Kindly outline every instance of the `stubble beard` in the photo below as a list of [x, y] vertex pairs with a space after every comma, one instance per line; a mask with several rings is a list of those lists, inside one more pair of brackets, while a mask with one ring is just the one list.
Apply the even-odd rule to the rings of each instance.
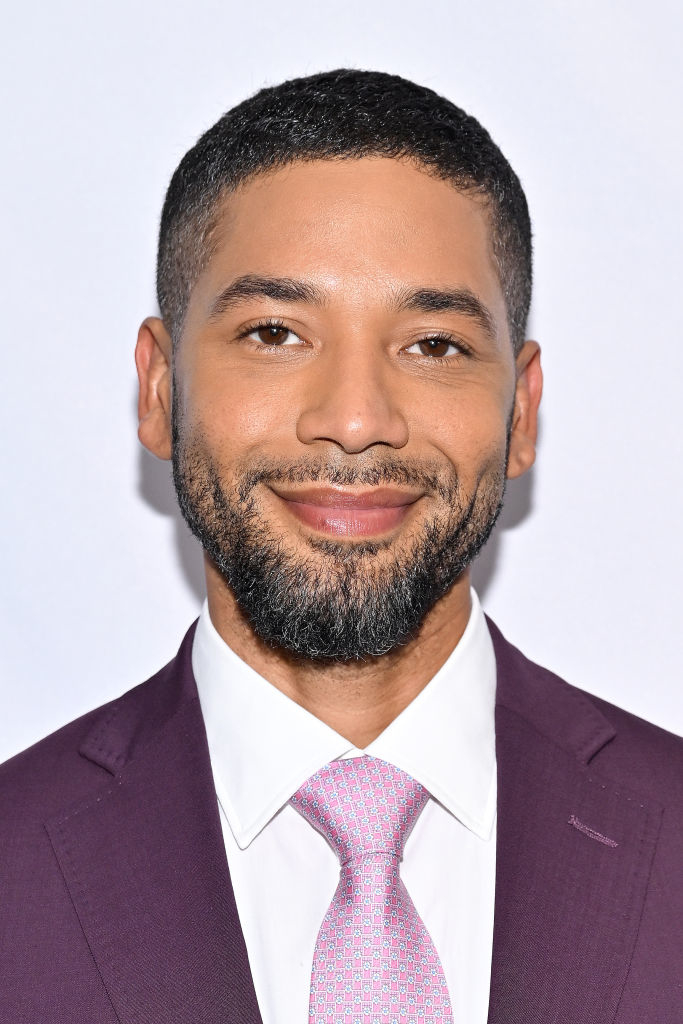
[[[346, 662], [389, 654], [415, 637], [428, 613], [468, 568], [489, 537], [503, 506], [508, 453], [483, 469], [473, 495], [464, 495], [456, 470], [411, 463], [384, 454], [380, 460], [332, 463], [318, 458], [295, 463], [262, 459], [242, 471], [232, 487], [225, 487], [218, 467], [198, 435], [184, 438], [176, 406], [173, 419], [173, 477], [180, 508], [187, 523], [223, 577], [253, 632], [267, 645], [307, 660]], [[411, 485], [439, 498], [438, 509], [427, 519], [407, 546], [393, 539], [349, 541], [310, 536], [307, 541], [312, 553], [308, 557], [289, 545], [285, 534], [276, 530], [261, 513], [256, 488], [267, 483], [307, 484], [312, 482], [335, 486]], [[393, 558], [382, 553], [397, 548]]]

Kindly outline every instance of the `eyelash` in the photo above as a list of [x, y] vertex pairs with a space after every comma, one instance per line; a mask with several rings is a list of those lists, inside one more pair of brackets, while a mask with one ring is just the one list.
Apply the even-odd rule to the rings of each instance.
[[[461, 355], [471, 355], [471, 349], [460, 340], [447, 333], [437, 332], [415, 340], [410, 346], [424, 342], [443, 342], [451, 345], [459, 351], [451, 355], [445, 356], [420, 356], [430, 362], [447, 362]], [[248, 325], [243, 328], [237, 336], [237, 340], [245, 340], [252, 334], [261, 329], [276, 328], [287, 331], [297, 337], [300, 336], [295, 332], [287, 328], [285, 322], [278, 318], [267, 318]], [[269, 346], [263, 342], [255, 343], [255, 347], [261, 350], [275, 349], [281, 347], [277, 345]]]

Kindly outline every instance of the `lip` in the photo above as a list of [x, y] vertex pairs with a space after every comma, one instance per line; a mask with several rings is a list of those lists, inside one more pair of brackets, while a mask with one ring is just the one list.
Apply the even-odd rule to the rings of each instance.
[[387, 487], [355, 492], [349, 489], [326, 487], [316, 487], [300, 489], [284, 488], [278, 485], [271, 488], [277, 495], [287, 501], [309, 504], [325, 508], [360, 509], [394, 508], [412, 504], [424, 495], [422, 491], [410, 491]]
[[354, 491], [348, 489], [319, 487], [293, 489], [278, 486], [270, 488], [285, 504], [287, 508], [300, 522], [320, 532], [337, 536], [364, 537], [385, 533], [399, 525], [409, 512], [410, 508], [424, 495], [421, 491], [408, 491], [396, 488], [377, 488], [372, 490]]

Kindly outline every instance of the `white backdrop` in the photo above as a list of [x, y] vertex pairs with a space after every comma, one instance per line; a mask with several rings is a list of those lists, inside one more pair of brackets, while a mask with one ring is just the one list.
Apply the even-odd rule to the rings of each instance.
[[546, 380], [539, 461], [529, 481], [512, 485], [502, 526], [475, 574], [485, 607], [523, 650], [572, 681], [674, 731], [683, 732], [680, 674], [682, 441], [681, 237], [683, 201], [681, 7], [676, 1], [516, 0], [313, 3], [122, 0], [106, 5], [83, 0], [45, 2], [4, 7], [0, 63], [3, 116], [1, 275], [2, 288], [2, 571], [0, 760], [86, 710], [128, 689], [168, 660], [201, 603], [202, 579], [200, 555], [175, 514], [167, 467], [140, 451], [136, 438], [133, 348], [138, 322], [155, 309], [153, 283], [156, 229], [165, 186], [180, 156], [223, 111], [265, 83], [342, 64], [403, 73], [444, 93], [483, 120], [525, 184], [535, 226], [536, 282], [531, 333], [543, 344]]

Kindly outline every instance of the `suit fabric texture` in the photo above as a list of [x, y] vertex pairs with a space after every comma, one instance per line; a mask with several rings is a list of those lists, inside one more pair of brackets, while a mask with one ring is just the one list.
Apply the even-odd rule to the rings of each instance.
[[[78, 719], [0, 767], [0, 1023], [7, 1024], [261, 1024], [227, 865], [204, 726], [191, 665], [192, 627], [173, 661], [148, 681], [109, 704]], [[489, 623], [497, 660], [496, 743], [498, 774], [497, 877], [489, 1024], [679, 1024], [683, 1019], [683, 740], [575, 688], [527, 660]]]

